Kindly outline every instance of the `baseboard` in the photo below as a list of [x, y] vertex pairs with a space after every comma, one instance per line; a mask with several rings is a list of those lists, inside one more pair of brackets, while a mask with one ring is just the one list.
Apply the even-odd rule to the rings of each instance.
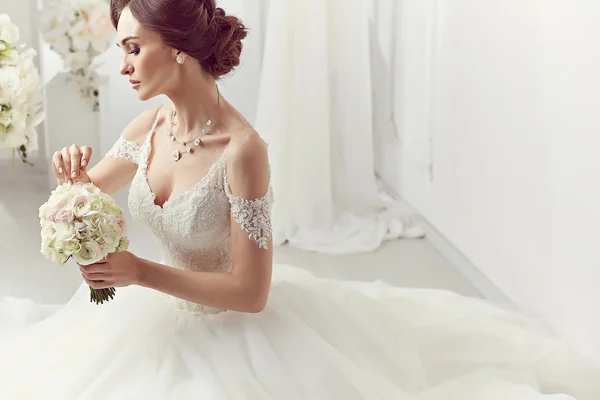
[[426, 236], [423, 240], [429, 241], [447, 260], [481, 293], [483, 297], [495, 303], [501, 304], [509, 308], [517, 308], [517, 305], [474, 264], [457, 248], [409, 203], [398, 194], [388, 183], [381, 179], [380, 184], [392, 197], [401, 202], [403, 206], [410, 210], [410, 212], [416, 216], [414, 222], [422, 224], [426, 232]]

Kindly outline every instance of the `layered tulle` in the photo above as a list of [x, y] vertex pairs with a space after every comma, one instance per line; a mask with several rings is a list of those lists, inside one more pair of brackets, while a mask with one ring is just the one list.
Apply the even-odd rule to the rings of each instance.
[[318, 279], [301, 270], [285, 265], [275, 265], [271, 295], [266, 310], [257, 314], [226, 312], [214, 315], [191, 314], [178, 310], [168, 296], [142, 287], [121, 288], [113, 301], [100, 305], [89, 303], [89, 290], [84, 283], [69, 303], [63, 306], [40, 306], [26, 300], [4, 299], [0, 307], [0, 399], [50, 398], [63, 400], [78, 399], [407, 399], [463, 400], [597, 399], [600, 392], [600, 367], [572, 350], [543, 324], [524, 316], [508, 312], [477, 299], [465, 298], [446, 291], [418, 289], [395, 288], [382, 283], [363, 283]]

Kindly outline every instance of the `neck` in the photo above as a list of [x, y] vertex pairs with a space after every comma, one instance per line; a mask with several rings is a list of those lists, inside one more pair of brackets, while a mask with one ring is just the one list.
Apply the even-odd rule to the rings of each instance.
[[[198, 134], [205, 127], [208, 120], [213, 119], [218, 116], [218, 112], [221, 107], [221, 101], [218, 107], [217, 106], [219, 95], [215, 80], [211, 77], [201, 74], [195, 73], [188, 79], [183, 79], [184, 84], [180, 85], [180, 89], [167, 94], [174, 105], [177, 115], [177, 127], [175, 130], [179, 135]], [[209, 132], [215, 126], [210, 125]]]

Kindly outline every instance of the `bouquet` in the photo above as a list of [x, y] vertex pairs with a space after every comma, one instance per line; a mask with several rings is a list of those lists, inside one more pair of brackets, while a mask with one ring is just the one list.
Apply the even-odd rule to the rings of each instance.
[[11, 21], [10, 17], [6, 14], [0, 14], [0, 148], [8, 148], [16, 150], [24, 163], [32, 164], [27, 160], [28, 152], [37, 150], [38, 146], [36, 127], [42, 122], [44, 115], [41, 110], [42, 98], [41, 80], [38, 71], [33, 62], [34, 57], [38, 54], [32, 49], [22, 51], [22, 46], [17, 45], [19, 38], [19, 29]]
[[44, 40], [60, 55], [66, 68], [70, 70], [71, 77], [80, 87], [82, 97], [93, 103], [93, 108], [96, 112], [99, 108], [98, 93], [98, 77], [93, 66], [93, 59], [105, 51], [112, 42], [114, 30], [111, 23], [109, 5], [105, 0], [51, 0], [44, 5], [46, 9], [42, 18], [42, 32]]
[[[41, 252], [48, 259], [62, 265], [72, 257], [79, 265], [88, 265], [98, 262], [111, 253], [127, 250], [129, 242], [125, 234], [125, 220], [121, 209], [112, 197], [104, 193], [91, 183], [65, 183], [57, 187], [51, 194], [50, 199], [39, 208], [39, 214], [41, 229]], [[113, 298], [115, 293], [115, 288], [99, 289], [90, 288], [90, 300], [98, 304]]]

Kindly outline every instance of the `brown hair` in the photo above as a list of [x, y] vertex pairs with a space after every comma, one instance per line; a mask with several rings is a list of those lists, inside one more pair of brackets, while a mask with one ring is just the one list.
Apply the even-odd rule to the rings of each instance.
[[135, 19], [148, 29], [159, 35], [164, 43], [197, 59], [205, 70], [216, 79], [227, 74], [239, 65], [242, 48], [242, 40], [247, 36], [247, 29], [237, 17], [226, 14], [222, 8], [216, 6], [215, 0], [111, 0], [110, 7], [112, 24], [116, 29], [122, 10], [128, 6]]

